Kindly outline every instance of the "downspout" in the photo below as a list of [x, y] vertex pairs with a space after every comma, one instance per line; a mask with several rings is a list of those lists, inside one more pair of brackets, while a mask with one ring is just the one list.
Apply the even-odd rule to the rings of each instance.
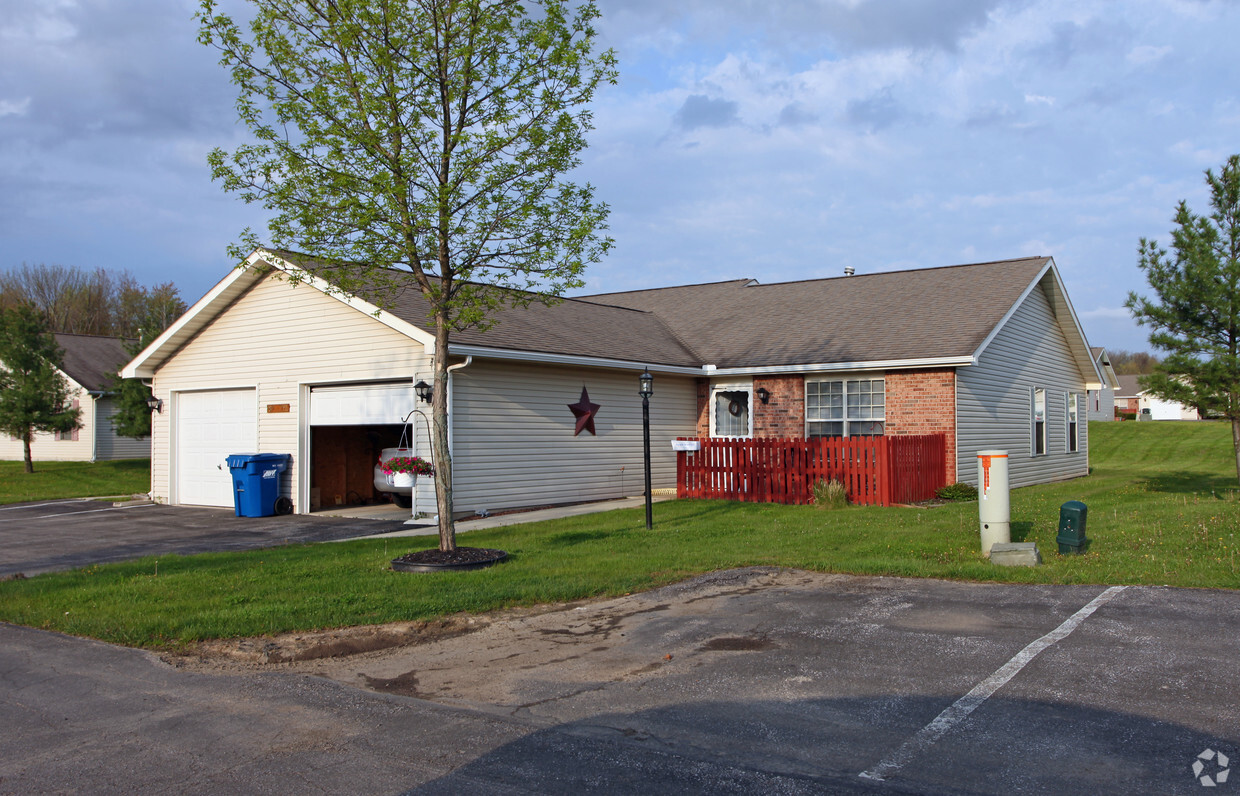
[[448, 442], [449, 456], [453, 457], [453, 441], [454, 437], [453, 430], [454, 425], [453, 416], [453, 402], [452, 375], [454, 371], [461, 370], [469, 366], [472, 362], [472, 355], [468, 355], [464, 362], [449, 366], [445, 369], [448, 377]]

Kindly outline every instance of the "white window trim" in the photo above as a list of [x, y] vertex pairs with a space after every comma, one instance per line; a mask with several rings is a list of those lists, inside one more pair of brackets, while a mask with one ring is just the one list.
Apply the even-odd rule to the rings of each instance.
[[[1048, 455], [1048, 440], [1047, 427], [1049, 419], [1049, 404], [1047, 400], [1047, 389], [1042, 387], [1030, 387], [1029, 441], [1031, 457], [1039, 457]], [[1037, 446], [1038, 439], [1037, 406], [1039, 393], [1041, 393], [1042, 401], [1043, 417], [1040, 436], [1042, 444], [1042, 451], [1038, 453]]]
[[[804, 382], [804, 422], [803, 437], [809, 440], [811, 423], [830, 422], [841, 422], [843, 426], [844, 437], [854, 436], [849, 433], [851, 423], [870, 422], [882, 422], [884, 430], [882, 436], [887, 436], [886, 405], [886, 373], [864, 372], [860, 373], [839, 375], [835, 374], [825, 375], [821, 377], [805, 377]], [[883, 380], [883, 390], [884, 402], [882, 418], [871, 418], [867, 420], [847, 418], [847, 381], [868, 381]], [[827, 421], [817, 421], [809, 419], [809, 384], [814, 383], [829, 383], [840, 382], [845, 385], [844, 402], [845, 416], [839, 420]], [[863, 436], [876, 436], [874, 435], [859, 435]]]
[[[707, 409], [709, 420], [709, 430], [711, 438], [732, 439], [752, 439], [754, 429], [754, 391], [752, 379], [744, 381], [733, 381], [712, 383], [708, 399]], [[715, 411], [717, 394], [723, 392], [748, 392], [748, 402], [749, 408], [747, 420], [747, 431], [743, 436], [737, 435], [720, 435], [717, 430], [716, 415]]]
[[[1065, 452], [1071, 454], [1080, 453], [1080, 424], [1079, 393], [1067, 392], [1065, 396]], [[1072, 426], [1074, 414], [1076, 418], [1075, 423], [1076, 427], [1074, 435]]]

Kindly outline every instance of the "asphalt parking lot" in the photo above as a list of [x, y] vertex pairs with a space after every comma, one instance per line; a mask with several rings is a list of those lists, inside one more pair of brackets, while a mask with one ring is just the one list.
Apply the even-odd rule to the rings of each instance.
[[183, 659], [171, 665], [154, 654], [0, 624], [0, 793], [54, 792], [577, 793], [1226, 793], [1240, 746], [1240, 598], [1237, 592], [1149, 587], [1037, 586], [858, 577], [759, 568], [715, 573], [648, 593], [530, 612], [477, 618], [477, 631], [424, 644], [341, 658], [266, 665]]
[[183, 554], [251, 549], [281, 544], [336, 540], [405, 529], [402, 522], [302, 515], [255, 518], [237, 517], [232, 510], [146, 504], [115, 506], [109, 501], [90, 499], [72, 499], [0, 506], [0, 578], [18, 573], [29, 575], [134, 559], [150, 555]]

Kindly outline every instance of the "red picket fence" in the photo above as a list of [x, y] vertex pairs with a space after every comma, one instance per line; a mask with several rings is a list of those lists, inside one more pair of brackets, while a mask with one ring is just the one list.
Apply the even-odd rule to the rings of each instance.
[[917, 436], [869, 436], [844, 438], [728, 440], [724, 439], [699, 439], [700, 450], [677, 452], [677, 493], [680, 498], [718, 498], [742, 501], [805, 504], [811, 502], [813, 485], [821, 480], [841, 480], [851, 503], [865, 505], [890, 505], [932, 499], [936, 489], [946, 485], [946, 438], [942, 435]]

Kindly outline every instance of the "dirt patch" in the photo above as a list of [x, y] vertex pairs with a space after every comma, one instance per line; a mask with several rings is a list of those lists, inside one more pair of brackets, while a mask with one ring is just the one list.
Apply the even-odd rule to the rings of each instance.
[[505, 610], [483, 615], [457, 615], [429, 621], [402, 622], [350, 627], [314, 632], [298, 632], [265, 637], [211, 640], [192, 645], [185, 649], [164, 654], [160, 657], [167, 663], [180, 668], [213, 669], [252, 668], [347, 657], [427, 644], [483, 630], [494, 622], [566, 609], [564, 604]]
[[717, 637], [698, 648], [701, 652], [718, 651], [759, 651], [775, 648], [775, 644], [764, 637]]

